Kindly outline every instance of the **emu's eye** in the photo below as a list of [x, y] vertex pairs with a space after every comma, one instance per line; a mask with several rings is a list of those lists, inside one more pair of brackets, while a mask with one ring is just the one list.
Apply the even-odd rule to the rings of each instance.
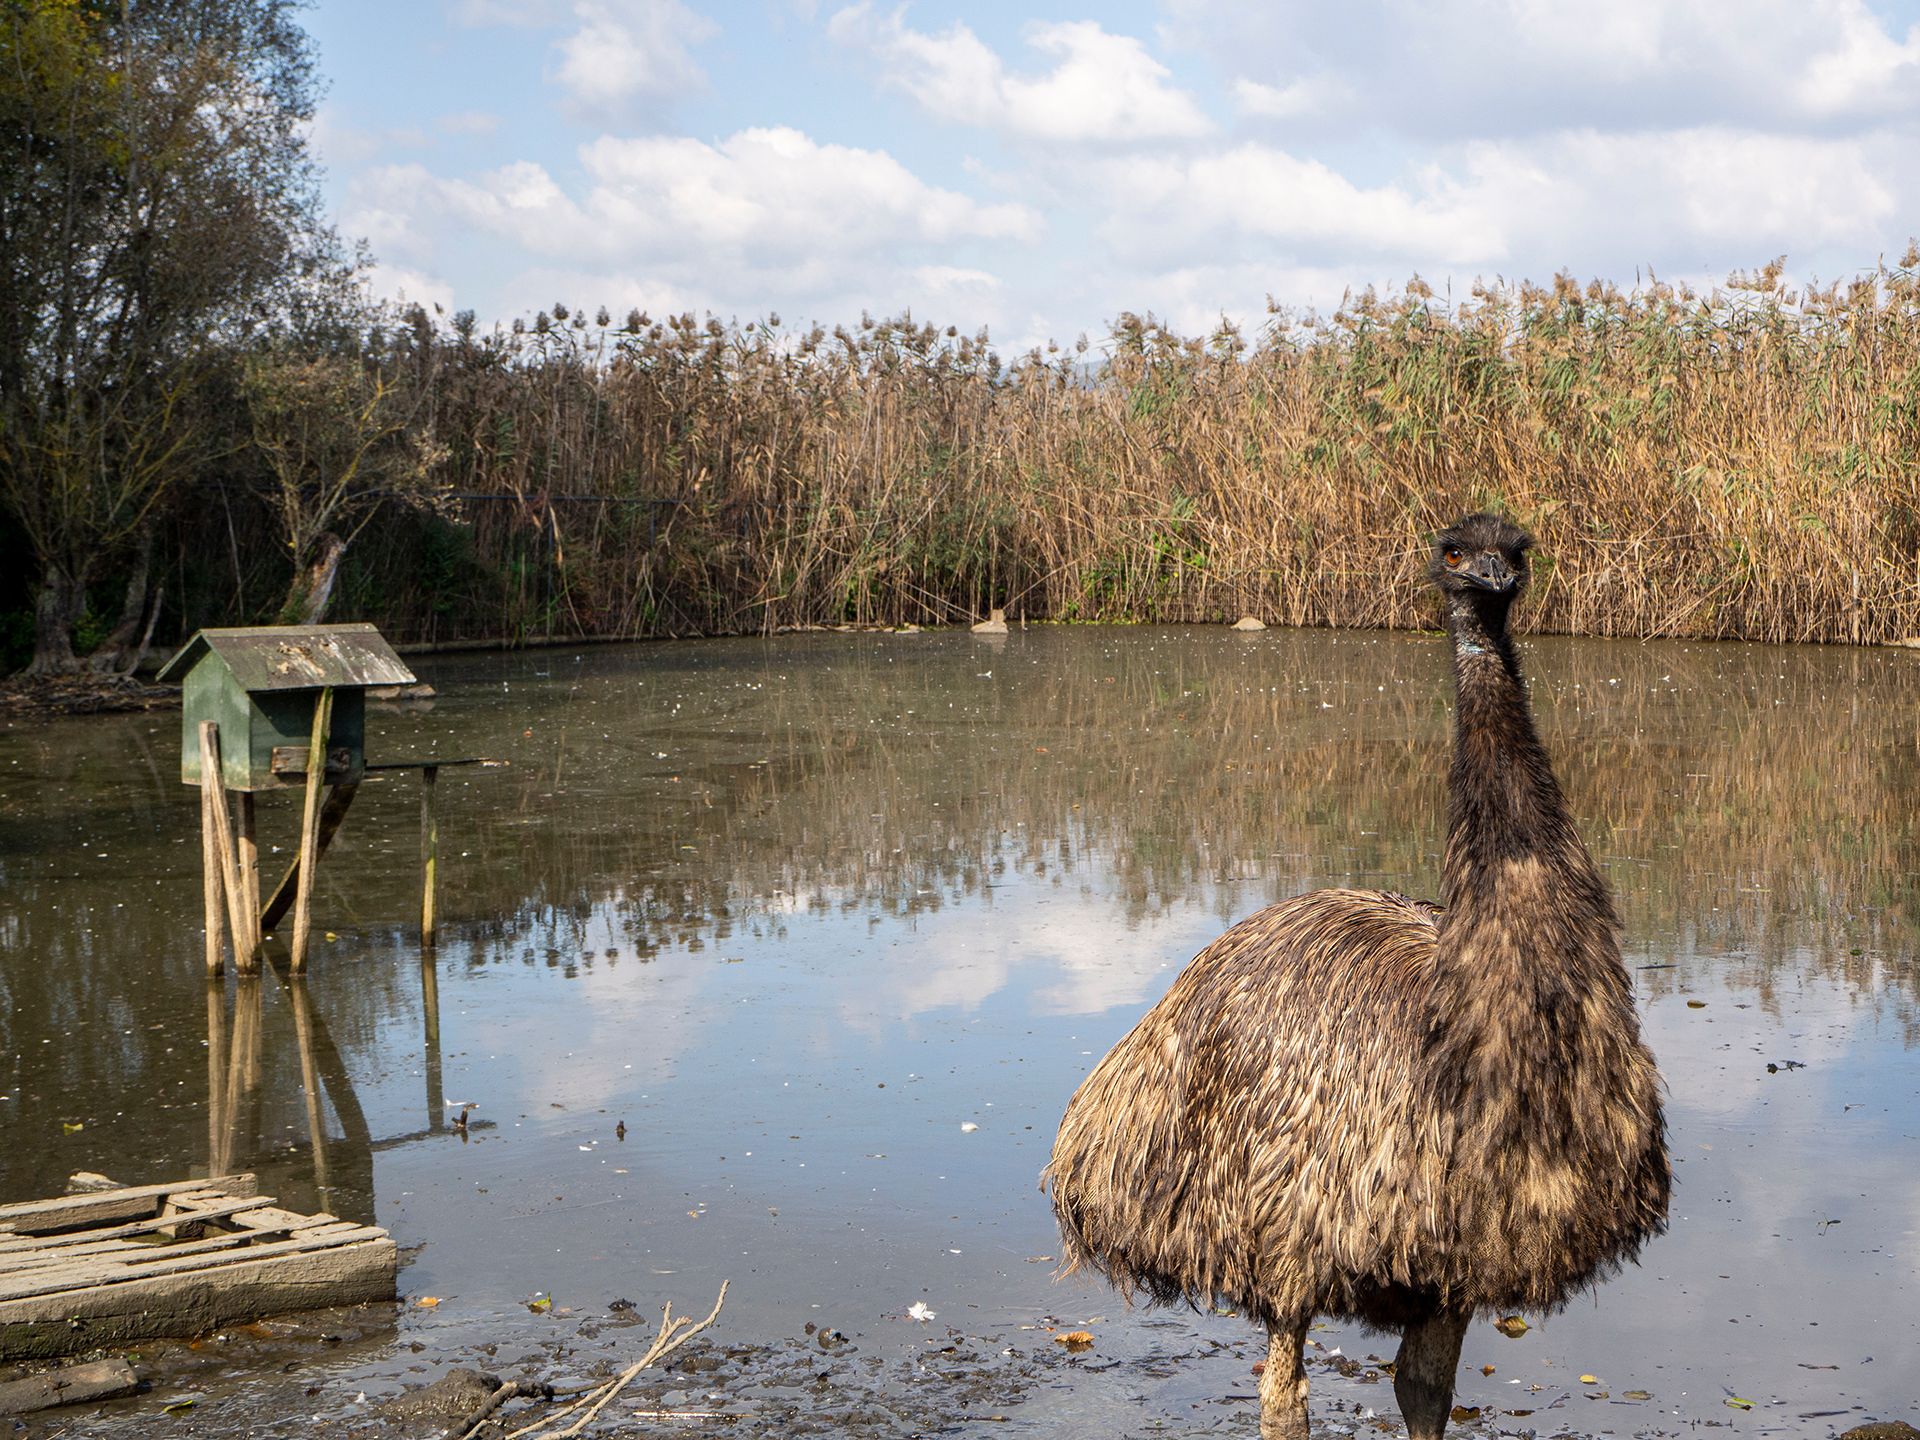
[[1449, 567], [1456, 567], [1462, 562], [1463, 552], [1457, 547], [1449, 546], [1443, 552], [1444, 563]]

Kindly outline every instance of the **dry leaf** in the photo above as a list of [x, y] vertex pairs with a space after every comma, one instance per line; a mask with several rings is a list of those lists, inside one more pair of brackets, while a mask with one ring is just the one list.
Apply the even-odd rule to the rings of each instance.
[[420, 1308], [433, 1308], [439, 1306], [442, 1302], [441, 1297], [433, 1296], [421, 1296], [416, 1301], [416, 1306]]
[[1091, 1348], [1095, 1337], [1090, 1331], [1082, 1330], [1064, 1332], [1055, 1332], [1052, 1338], [1055, 1342], [1063, 1345], [1070, 1351], [1077, 1352]]

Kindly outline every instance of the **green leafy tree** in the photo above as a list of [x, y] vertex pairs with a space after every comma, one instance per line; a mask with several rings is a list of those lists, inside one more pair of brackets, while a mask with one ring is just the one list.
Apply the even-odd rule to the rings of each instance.
[[317, 219], [316, 180], [300, 128], [314, 104], [310, 44], [287, 0], [0, 0], [0, 496], [27, 536], [38, 566], [32, 674], [54, 674], [78, 666], [71, 639], [91, 585], [112, 564], [138, 559], [157, 515], [214, 441], [202, 400], [206, 381], [248, 335], [301, 307], [340, 267], [331, 235]]

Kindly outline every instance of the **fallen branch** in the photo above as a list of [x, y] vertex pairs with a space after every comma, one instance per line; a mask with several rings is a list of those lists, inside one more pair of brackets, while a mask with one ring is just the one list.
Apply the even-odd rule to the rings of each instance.
[[478, 1430], [506, 1403], [515, 1398], [530, 1398], [553, 1399], [552, 1386], [524, 1381], [510, 1381], [500, 1385], [481, 1408], [446, 1431], [443, 1440], [460, 1440]]
[[[721, 1311], [730, 1283], [723, 1281], [713, 1308], [704, 1319], [696, 1322], [689, 1317], [674, 1318], [670, 1301], [665, 1307], [660, 1328], [646, 1353], [617, 1377], [589, 1390], [563, 1409], [506, 1435], [505, 1440], [564, 1440], [579, 1435], [620, 1392], [644, 1369], [658, 1362], [711, 1325]], [[556, 1428], [571, 1415], [585, 1408], [567, 1429]]]

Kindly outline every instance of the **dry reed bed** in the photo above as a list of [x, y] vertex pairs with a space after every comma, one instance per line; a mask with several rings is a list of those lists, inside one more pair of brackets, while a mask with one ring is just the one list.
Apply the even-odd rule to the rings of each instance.
[[952, 622], [1001, 603], [1016, 615], [1067, 620], [1216, 620], [1251, 611], [1285, 624], [1418, 627], [1432, 623], [1420, 576], [1426, 534], [1467, 507], [1500, 506], [1533, 528], [1542, 542], [1534, 624], [1560, 632], [1875, 643], [1920, 633], [1920, 294], [1909, 257], [1844, 286], [1791, 292], [1774, 266], [1707, 296], [1657, 283], [1627, 293], [1605, 284], [1484, 289], [1447, 304], [1417, 281], [1392, 297], [1363, 296], [1317, 322], [1278, 313], [1252, 343], [1228, 326], [1201, 340], [1123, 315], [1104, 351], [1032, 353], [1004, 365], [985, 341], [901, 319], [800, 336], [778, 326], [553, 313], [506, 334], [439, 336], [431, 414], [460, 492], [506, 498], [468, 503], [474, 549], [457, 566], [421, 566], [402, 538], [378, 558], [395, 628], [413, 634], [462, 631], [632, 635], [766, 631], [790, 624]]

